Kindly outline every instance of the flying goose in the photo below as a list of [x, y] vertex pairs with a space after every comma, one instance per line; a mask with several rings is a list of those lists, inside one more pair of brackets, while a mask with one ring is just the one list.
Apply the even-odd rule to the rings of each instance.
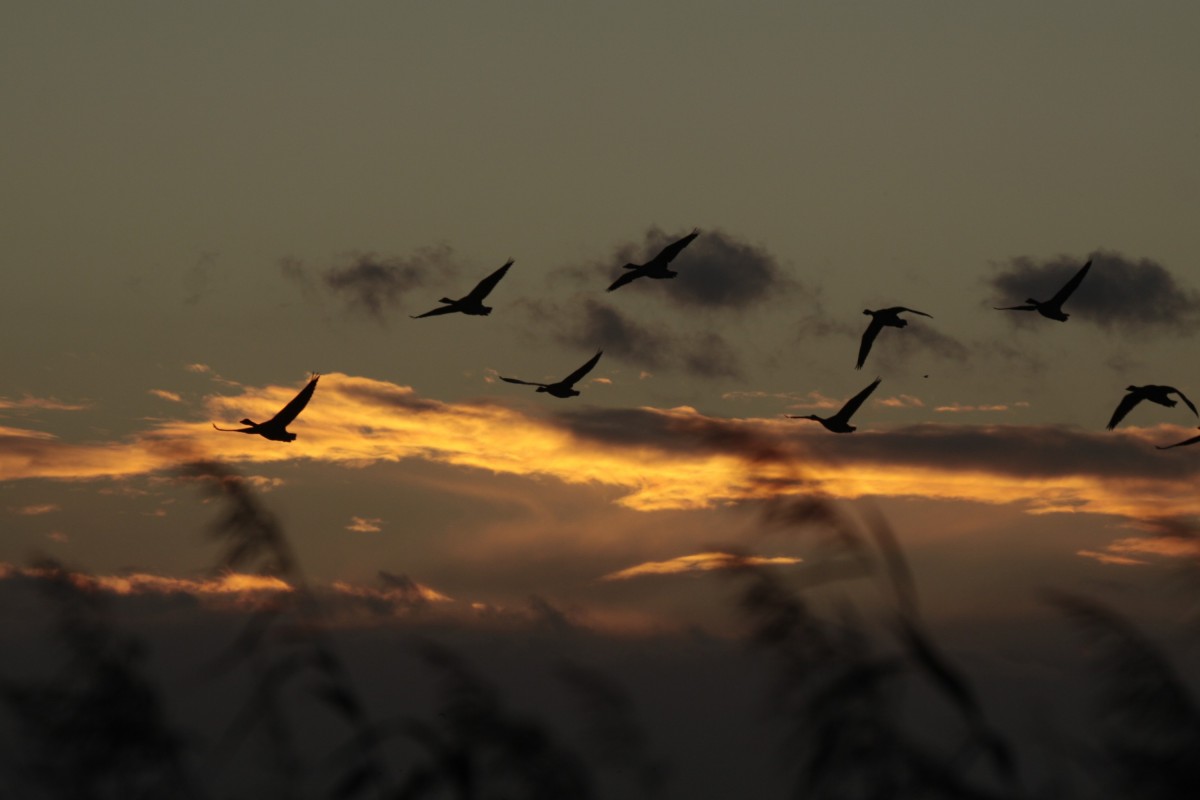
[[877, 387], [881, 381], [879, 377], [873, 382], [845, 403], [841, 409], [835, 414], [825, 418], [814, 415], [785, 415], [791, 419], [806, 419], [818, 421], [829, 431], [837, 433], [849, 433], [855, 431], [857, 427], [849, 425], [849, 420], [865, 400]]
[[608, 287], [607, 291], [613, 291], [640, 277], [647, 277], [657, 279], [674, 278], [678, 273], [667, 268], [670, 262], [677, 257], [679, 253], [699, 235], [699, 229], [694, 229], [690, 234], [664, 247], [654, 258], [642, 265], [627, 263], [622, 267], [629, 272], [623, 274]]
[[445, 314], [459, 312], [469, 315], [487, 316], [491, 313], [492, 307], [484, 306], [482, 302], [504, 276], [507, 271], [514, 263], [514, 259], [509, 259], [506, 263], [481, 281], [465, 296], [456, 300], [444, 297], [439, 300], [444, 305], [412, 318], [416, 319]]
[[250, 427], [240, 429], [222, 428], [213, 423], [213, 427], [218, 431], [257, 434], [274, 441], [290, 442], [296, 439], [297, 435], [285, 429], [294, 420], [305, 407], [314, 393], [320, 374], [315, 373], [308, 384], [281, 410], [272, 418], [262, 423], [256, 423], [249, 419], [243, 419], [239, 422]]
[[932, 318], [932, 315], [904, 307], [892, 307], [874, 311], [867, 309], [863, 310], [863, 315], [870, 315], [872, 319], [862, 337], [857, 361], [856, 369], [861, 369], [876, 337], [885, 326], [903, 328], [907, 326], [907, 321], [899, 317], [899, 313], [906, 312], [913, 313]]
[[1200, 416], [1195, 405], [1181, 392], [1174, 387], [1158, 385], [1134, 386], [1127, 386], [1127, 393], [1121, 400], [1114, 412], [1107, 426], [1109, 430], [1114, 429], [1123, 418], [1141, 401], [1146, 400], [1168, 407], [1173, 407], [1178, 404], [1167, 396], [1172, 393], [1177, 394], [1194, 413]]
[[995, 310], [1033, 310], [1045, 317], [1059, 321], [1066, 321], [1070, 315], [1062, 311], [1062, 305], [1078, 287], [1090, 268], [1093, 261], [1089, 260], [1050, 300], [1043, 302], [1030, 298], [1026, 300], [1027, 305], [995, 308]]
[[577, 396], [581, 393], [574, 389], [573, 385], [587, 374], [596, 364], [604, 351], [599, 351], [590, 360], [566, 377], [557, 383], [547, 384], [532, 382], [500, 376], [501, 380], [515, 384], [537, 386], [537, 392], [545, 392], [559, 398], [566, 398]]

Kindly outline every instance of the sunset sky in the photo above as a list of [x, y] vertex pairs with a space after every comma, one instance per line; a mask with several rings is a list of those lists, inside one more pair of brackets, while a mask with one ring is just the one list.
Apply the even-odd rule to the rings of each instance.
[[[1051, 615], [1038, 594], [1047, 588], [1139, 598], [1196, 556], [1200, 448], [1154, 449], [1192, 436], [1200, 422], [1185, 408], [1140, 404], [1114, 432], [1104, 427], [1128, 384], [1169, 384], [1200, 401], [1197, 213], [1200, 208], [1199, 6], [1184, 2], [870, 2], [396, 3], [18, 4], [0, 28], [4, 292], [0, 293], [0, 546], [1, 580], [42, 554], [98, 577], [203, 594], [214, 589], [213, 506], [175, 471], [184, 460], [220, 459], [246, 475], [284, 525], [308, 580], [352, 592], [378, 588], [380, 573], [406, 577], [463, 615], [544, 600], [577, 621], [616, 633], [727, 627], [727, 592], [712, 576], [740, 551], [786, 575], [821, 557], [811, 540], [763, 533], [756, 511], [771, 496], [822, 492], [851, 515], [884, 513], [909, 557], [930, 619], [951, 627]], [[290, 444], [212, 430], [273, 415], [314, 373], [323, 374]], [[626, 261], [641, 262], [695, 227], [701, 234], [673, 263], [680, 277], [604, 291]], [[492, 315], [410, 318], [468, 290], [511, 257], [516, 262], [488, 299]], [[863, 370], [853, 369], [867, 308], [906, 306], [932, 314], [880, 334]], [[1090, 257], [1095, 264], [1059, 321], [991, 308], [1047, 298]], [[844, 436], [783, 414], [829, 414], [878, 376], [883, 381]], [[605, 355], [567, 401], [497, 379], [560, 380], [600, 349]]]

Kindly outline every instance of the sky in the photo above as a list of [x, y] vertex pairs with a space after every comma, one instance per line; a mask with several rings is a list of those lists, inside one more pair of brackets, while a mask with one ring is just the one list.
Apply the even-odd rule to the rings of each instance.
[[[211, 3], [196, 7], [17, 4], [0, 33], [4, 292], [0, 294], [0, 560], [10, 577], [40, 556], [144, 592], [213, 593], [215, 501], [179, 474], [182, 463], [213, 459], [237, 469], [281, 522], [307, 581], [353, 595], [398, 582], [460, 619], [543, 602], [576, 623], [618, 637], [730, 631], [729, 594], [715, 576], [743, 553], [787, 577], [826, 557], [820, 538], [769, 533], [761, 511], [784, 498], [824, 497], [856, 521], [885, 516], [905, 552], [934, 631], [997, 630], [1011, 652], [1011, 625], [1054, 618], [1045, 589], [1123, 599], [1167, 637], [1195, 608], [1170, 596], [1180, 569], [1195, 562], [1200, 448], [1154, 449], [1191, 437], [1200, 421], [1185, 408], [1139, 404], [1113, 432], [1104, 427], [1128, 385], [1167, 384], [1200, 401], [1195, 365], [1200, 308], [1193, 233], [1200, 196], [1197, 9], [1190, 3], [865, 2], [851, 3]], [[212, 430], [274, 414], [315, 374], [322, 377], [288, 444]], [[694, 228], [701, 234], [673, 263], [680, 276], [604, 292], [626, 262], [641, 263]], [[511, 257], [515, 263], [488, 298], [492, 314], [409, 319], [467, 291]], [[992, 308], [1048, 298], [1089, 258], [1094, 267], [1067, 306], [1069, 322]], [[892, 305], [928, 312], [879, 335], [862, 371], [853, 369], [868, 310]], [[843, 436], [783, 415], [829, 414], [877, 377], [883, 380]], [[602, 360], [565, 401], [498, 380], [557, 381], [602, 349]], [[997, 651], [983, 635], [961, 651]]]

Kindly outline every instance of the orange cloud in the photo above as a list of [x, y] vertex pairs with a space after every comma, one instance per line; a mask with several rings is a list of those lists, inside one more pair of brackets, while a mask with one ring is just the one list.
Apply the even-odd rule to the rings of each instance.
[[410, 387], [332, 372], [324, 376], [311, 403], [292, 426], [299, 438], [293, 443], [268, 442], [261, 437], [213, 432], [208, 420], [268, 419], [294, 396], [298, 386], [241, 387], [235, 395], [206, 397], [207, 421], [166, 421], [125, 442], [71, 443], [38, 431], [0, 427], [0, 480], [117, 478], [173, 469], [183, 460], [213, 458], [234, 464], [259, 465], [303, 459], [354, 467], [416, 459], [510, 475], [550, 477], [569, 483], [612, 487], [624, 493], [616, 502], [636, 510], [699, 509], [784, 493], [820, 491], [837, 498], [914, 497], [999, 504], [1017, 503], [1034, 513], [1084, 512], [1120, 515], [1132, 519], [1196, 515], [1200, 507], [1193, 489], [1197, 470], [1154, 450], [1151, 443], [1170, 440], [1171, 433], [1136, 427], [1114, 433], [1047, 426], [969, 426], [925, 425], [840, 436], [780, 419], [725, 419], [706, 416], [689, 407], [616, 409], [547, 404], [544, 418], [490, 401], [446, 402], [420, 397]]
[[1101, 563], [1116, 565], [1144, 565], [1150, 563], [1143, 560], [1120, 556], [1113, 555], [1108, 553], [1089, 550], [1079, 550], [1076, 554], [1084, 557], [1091, 558]]
[[40, 398], [26, 395], [16, 400], [0, 397], [0, 410], [17, 409], [51, 410], [62, 411], [77, 411], [89, 408], [89, 404], [68, 403], [52, 398]]
[[377, 518], [367, 518], [356, 516], [351, 516], [351, 524], [344, 526], [346, 530], [365, 533], [376, 533], [381, 531], [380, 523], [384, 520]]
[[55, 504], [37, 504], [35, 505], [29, 505], [21, 507], [15, 510], [15, 513], [26, 516], [32, 516], [43, 515], [61, 510], [59, 506]]
[[935, 412], [946, 413], [985, 412], [1001, 412], [1009, 410], [1009, 406], [1004, 404], [988, 405], [963, 405], [956, 402], [948, 405], [938, 406], [934, 408]]
[[877, 400], [876, 403], [885, 407], [900, 408], [924, 408], [924, 403], [920, 398], [905, 394], [901, 394], [897, 396], [888, 397]]
[[782, 565], [792, 565], [800, 563], [802, 559], [787, 557], [772, 557], [742, 556], [721, 552], [705, 552], [677, 557], [666, 561], [647, 562], [605, 575], [600, 579], [606, 581], [626, 580], [647, 575], [663, 575], [706, 572], [715, 570], [735, 568], [741, 566]]
[[165, 390], [157, 389], [152, 389], [147, 392], [152, 395], [168, 401], [177, 403], [182, 402], [182, 398], [179, 394]]

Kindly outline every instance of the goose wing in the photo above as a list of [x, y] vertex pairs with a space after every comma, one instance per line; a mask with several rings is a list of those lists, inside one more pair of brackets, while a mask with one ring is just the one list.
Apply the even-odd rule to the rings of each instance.
[[1196, 416], [1200, 417], [1200, 413], [1197, 412], [1197, 408], [1187, 396], [1179, 390], [1173, 387], [1169, 387], [1170, 391], [1178, 395], [1193, 412]]
[[451, 313], [455, 313], [459, 311], [458, 304], [456, 303], [440, 306], [420, 315], [410, 315], [411, 318], [416, 319]]
[[1177, 447], [1188, 446], [1200, 442], [1200, 436], [1196, 436], [1189, 439], [1166, 446], [1156, 446], [1156, 449], [1171, 449]]
[[544, 387], [548, 384], [527, 381], [501, 376], [499, 376], [501, 380], [507, 382], [515, 384]]
[[864, 332], [861, 341], [856, 365], [855, 369], [861, 369], [876, 337], [882, 329], [883, 325], [879, 322], [877, 318], [873, 317], [867, 328]]
[[894, 307], [886, 310], [893, 313], [898, 313], [903, 312], [912, 313], [932, 318], [932, 315], [930, 314], [906, 307]]
[[263, 426], [278, 426], [284, 428], [291, 423], [306, 406], [314, 393], [320, 374], [315, 374], [309, 382], [293, 399], [270, 420], [263, 424]]
[[515, 261], [511, 258], [502, 266], [479, 282], [475, 287], [464, 299], [468, 301], [482, 302], [485, 297], [491, 292]]
[[624, 273], [608, 287], [607, 291], [611, 292], [631, 282], [636, 279], [645, 275], [646, 271], [643, 267], [630, 270]]
[[571, 386], [592, 370], [600, 358], [603, 351], [600, 351], [583, 365], [559, 382], [567, 386]]
[[1025, 304], [1027, 305], [1022, 305], [1010, 307], [993, 307], [994, 310], [1036, 310], [1037, 306], [1029, 304]]
[[1141, 395], [1132, 392], [1128, 392], [1121, 400], [1106, 427], [1110, 430], [1114, 429], [1125, 416], [1143, 399]]
[[699, 235], [699, 229], [694, 229], [690, 234], [666, 246], [651, 260], [664, 266], [668, 264], [687, 246]]
[[1092, 261], [1090, 259], [1055, 295], [1049, 302], [1051, 304], [1061, 306], [1071, 295], [1078, 287], [1091, 267]]
[[848, 421], [859, 408], [865, 400], [877, 387], [881, 382], [881, 378], [877, 378], [873, 382], [845, 403], [844, 405], [834, 417], [839, 418], [844, 422]]
[[223, 428], [218, 426], [214, 423], [212, 423], [213, 428], [219, 431], [226, 432], [246, 432], [248, 433], [253, 431], [253, 428]]

